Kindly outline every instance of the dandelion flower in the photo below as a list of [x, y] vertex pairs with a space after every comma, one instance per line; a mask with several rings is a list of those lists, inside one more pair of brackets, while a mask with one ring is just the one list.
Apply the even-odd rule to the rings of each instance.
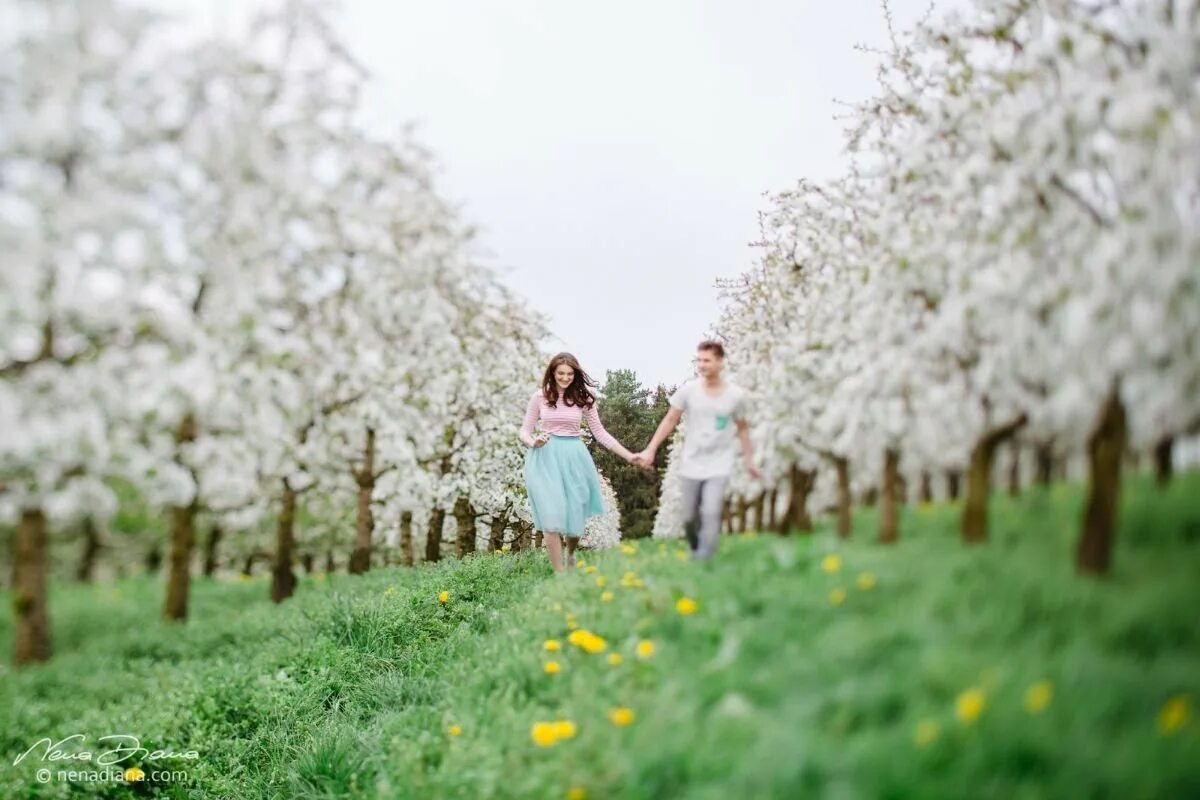
[[555, 639], [549, 639], [544, 642], [543, 647], [545, 651], [554, 652], [561, 650], [561, 643]]
[[130, 767], [125, 770], [123, 775], [125, 780], [130, 782], [141, 781], [145, 779], [145, 773], [140, 767]]
[[620, 707], [612, 710], [609, 715], [610, 720], [617, 726], [626, 726], [632, 723], [635, 718], [635, 714], [631, 709], [624, 707]]
[[546, 722], [537, 722], [532, 726], [531, 733], [531, 738], [534, 743], [542, 747], [549, 747], [553, 745], [559, 737], [556, 723]]
[[581, 558], [576, 558], [576, 565], [579, 567], [586, 567], [587, 563], [585, 559]]
[[697, 608], [696, 602], [690, 598], [686, 597], [681, 597], [676, 602], [675, 607], [677, 612], [681, 615], [689, 615], [694, 613]]
[[443, 590], [438, 597], [439, 602], [444, 604], [448, 602], [450, 595], [448, 591]]
[[556, 674], [561, 671], [561, 667], [558, 661], [547, 661], [544, 666], [544, 671], [548, 674]]
[[843, 587], [839, 586], [830, 591], [828, 598], [831, 605], [836, 606], [842, 604], [845, 600], [847, 595], [846, 591]]
[[594, 565], [588, 565], [584, 571], [588, 574], [592, 574], [596, 573], [598, 568]]
[[610, 665], [616, 666], [620, 665], [623, 661], [623, 657], [618, 653], [613, 652], [608, 656], [607, 660]]
[[613, 600], [614, 596], [613, 591], [604, 591], [600, 597], [601, 601], [605, 602], [609, 602]]
[[923, 747], [932, 743], [937, 737], [939, 733], [939, 724], [931, 720], [924, 720], [917, 724], [914, 739], [917, 745]]
[[978, 689], [969, 689], [959, 694], [956, 699], [955, 708], [956, 715], [963, 724], [973, 724], [982, 712], [985, 706], [985, 698], [983, 692]]
[[462, 729], [458, 724], [448, 726], [448, 732], [451, 736], [456, 737], [460, 735], [462, 731]]
[[639, 658], [646, 659], [652, 657], [655, 652], [655, 645], [653, 641], [649, 640], [640, 640], [636, 646], [636, 653]]
[[1165, 735], [1171, 735], [1186, 725], [1191, 716], [1191, 698], [1181, 694], [1172, 697], [1164, 704], [1157, 717], [1157, 726], [1160, 732]]
[[580, 787], [573, 787], [567, 791], [566, 800], [586, 800], [587, 796], [586, 790]]
[[1030, 686], [1025, 694], [1025, 706], [1029, 713], [1037, 714], [1042, 711], [1049, 705], [1053, 695], [1052, 685], [1046, 681], [1039, 681]]
[[597, 587], [602, 588], [606, 585], [607, 579], [602, 575], [598, 575], [595, 579], [595, 583]]
[[632, 545], [622, 543], [620, 547], [621, 552], [627, 555], [633, 555], [637, 553], [637, 548]]
[[842, 567], [842, 560], [840, 556], [836, 554], [829, 554], [824, 557], [821, 562], [821, 569], [827, 573], [831, 574], [839, 572]]
[[687, 561], [689, 558], [688, 552], [685, 550], [677, 550], [675, 554], [677, 559], [683, 561]]
[[872, 589], [876, 584], [876, 578], [874, 574], [870, 572], [861, 572], [857, 578], [857, 585], [859, 589], [864, 591]]
[[566, 739], [573, 738], [576, 733], [576, 727], [574, 723], [568, 720], [561, 720], [553, 723], [556, 737], [560, 739]]
[[383, 593], [385, 597], [388, 597], [394, 595], [396, 591], [394, 586], [389, 586]]

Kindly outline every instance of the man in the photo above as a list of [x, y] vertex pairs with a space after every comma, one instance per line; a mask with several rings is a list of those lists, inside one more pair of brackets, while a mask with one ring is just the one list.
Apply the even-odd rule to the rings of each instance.
[[682, 506], [685, 531], [695, 560], [706, 560], [715, 553], [721, 522], [725, 492], [733, 465], [735, 430], [747, 472], [757, 481], [762, 476], [754, 465], [748, 425], [744, 417], [744, 390], [722, 378], [725, 352], [721, 343], [707, 339], [698, 345], [696, 363], [697, 379], [685, 382], [670, 398], [671, 406], [645, 450], [635, 456], [633, 461], [647, 468], [652, 467], [657, 449], [671, 434], [683, 415], [687, 414], [687, 429], [678, 467], [681, 483]]

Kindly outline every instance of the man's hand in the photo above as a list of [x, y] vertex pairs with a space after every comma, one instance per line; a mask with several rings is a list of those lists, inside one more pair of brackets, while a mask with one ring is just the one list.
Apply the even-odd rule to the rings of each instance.
[[641, 452], [634, 454], [631, 459], [631, 463], [648, 470], [653, 469], [655, 454], [647, 449]]

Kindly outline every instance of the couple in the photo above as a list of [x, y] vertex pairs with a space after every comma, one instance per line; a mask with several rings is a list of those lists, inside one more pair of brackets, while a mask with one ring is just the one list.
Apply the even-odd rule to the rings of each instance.
[[670, 398], [671, 407], [644, 451], [635, 454], [625, 448], [602, 426], [590, 387], [597, 386], [569, 352], [554, 356], [543, 376], [542, 387], [531, 396], [519, 437], [527, 448], [524, 473], [535, 528], [543, 533], [550, 560], [556, 572], [574, 564], [574, 555], [587, 518], [604, 514], [596, 466], [580, 438], [581, 420], [585, 419], [594, 438], [606, 448], [642, 468], [653, 469], [656, 451], [686, 412], [688, 428], [679, 465], [684, 527], [694, 560], [709, 559], [715, 550], [721, 522], [725, 489], [731, 472], [735, 431], [748, 473], [756, 479], [762, 477], [755, 467], [743, 405], [744, 391], [722, 378], [725, 352], [720, 342], [707, 340], [699, 344], [696, 362], [697, 379], [685, 382]]

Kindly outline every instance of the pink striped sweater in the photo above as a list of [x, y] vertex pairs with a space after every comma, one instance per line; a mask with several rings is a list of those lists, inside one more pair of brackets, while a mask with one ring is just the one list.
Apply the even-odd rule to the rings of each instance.
[[555, 407], [549, 406], [544, 399], [543, 392], [539, 389], [531, 395], [527, 410], [520, 432], [521, 441], [528, 447], [533, 447], [533, 432], [535, 424], [540, 420], [540, 431], [550, 434], [566, 436], [579, 436], [581, 429], [581, 419], [586, 419], [588, 427], [595, 439], [608, 449], [614, 451], [619, 446], [617, 440], [605, 430], [600, 420], [596, 405], [584, 410], [577, 406], [568, 405], [560, 398]]

